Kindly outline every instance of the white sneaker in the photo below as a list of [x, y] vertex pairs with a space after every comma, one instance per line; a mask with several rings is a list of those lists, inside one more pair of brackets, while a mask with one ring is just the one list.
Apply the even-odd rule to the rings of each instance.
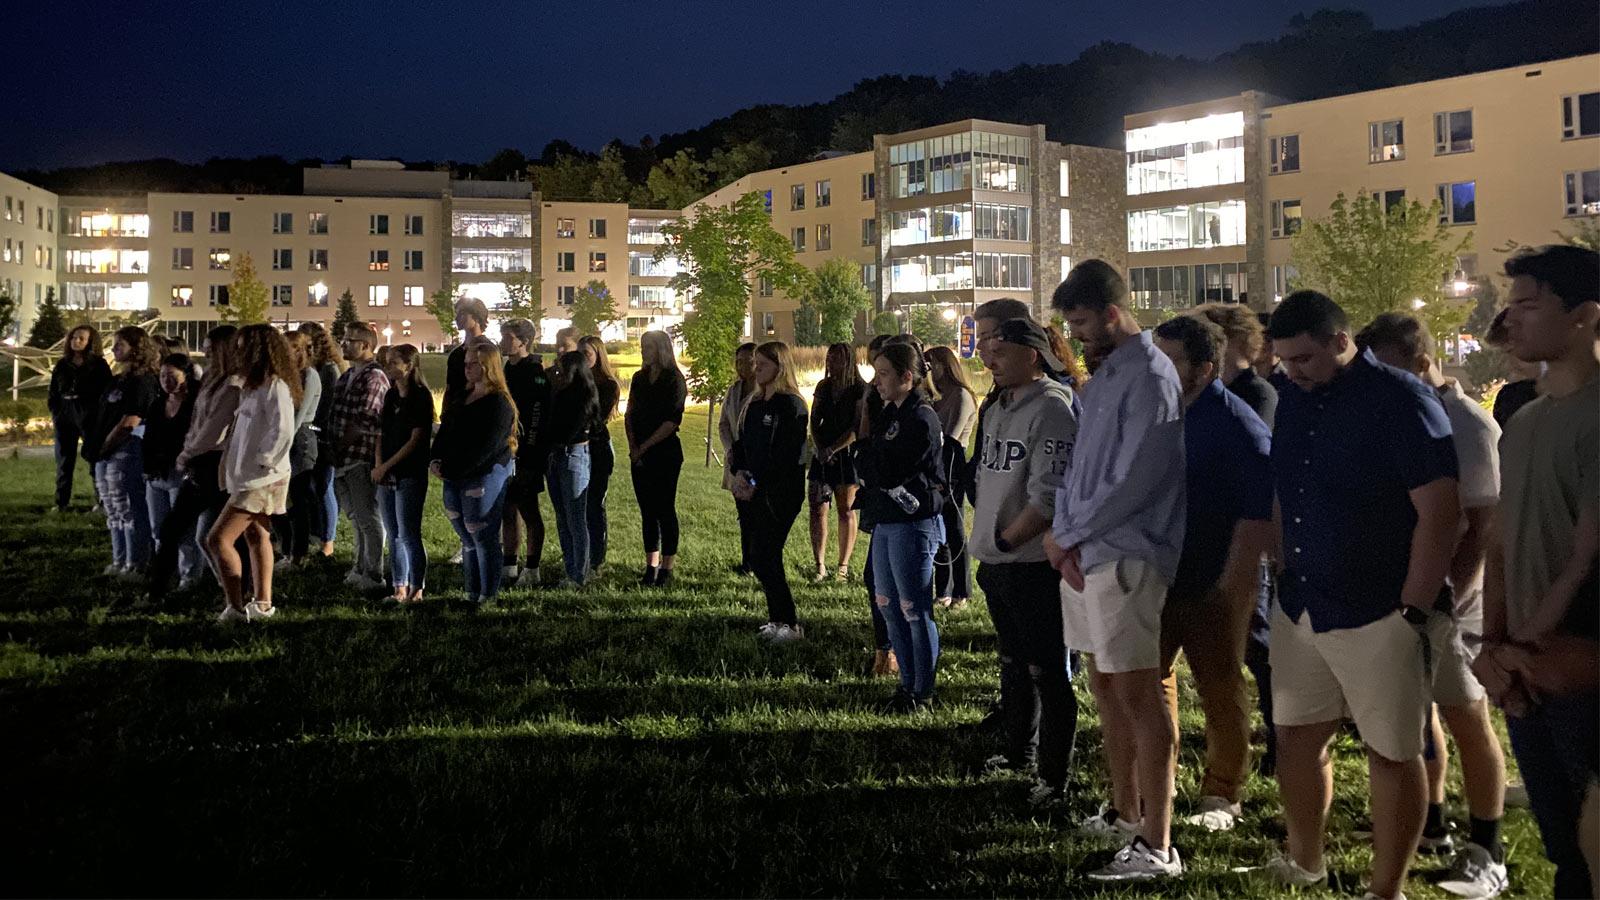
[[772, 636], [778, 628], [779, 624], [775, 622], [768, 622], [758, 629], [757, 634], [758, 638], [766, 640], [770, 640]]
[[217, 622], [225, 624], [236, 622], [248, 622], [248, 615], [245, 610], [228, 605], [222, 611], [217, 617]]
[[1109, 804], [1103, 804], [1098, 813], [1081, 821], [1078, 828], [1079, 833], [1089, 836], [1114, 839], [1121, 841], [1137, 835], [1143, 820], [1131, 822], [1124, 820], [1112, 810]]
[[1064, 787], [1050, 785], [1041, 780], [1036, 778], [1030, 790], [1028, 801], [1031, 806], [1037, 809], [1041, 809], [1055, 806], [1066, 802], [1066, 792]]
[[276, 615], [278, 610], [276, 606], [264, 607], [257, 601], [251, 601], [245, 605], [244, 609], [247, 621], [253, 621], [269, 619]]
[[122, 569], [116, 577], [121, 582], [131, 584], [135, 584], [143, 581], [145, 576], [143, 571], [135, 567], [127, 566]]
[[512, 587], [519, 589], [527, 589], [534, 588], [539, 586], [539, 574], [537, 570], [532, 568], [523, 568], [513, 584]]
[[803, 626], [797, 625], [779, 624], [769, 637], [769, 641], [774, 644], [790, 643], [803, 640], [804, 636]]
[[347, 574], [343, 580], [343, 584], [347, 586], [354, 586], [362, 580], [363, 576], [358, 570], [352, 569]]
[[1198, 805], [1199, 812], [1184, 819], [1187, 824], [1201, 827], [1211, 832], [1231, 831], [1242, 814], [1241, 804], [1234, 802], [1230, 802], [1221, 797], [1208, 795], [1201, 798]]
[[1280, 853], [1263, 866], [1255, 867], [1237, 867], [1231, 870], [1235, 873], [1261, 873], [1269, 880], [1278, 886], [1295, 888], [1315, 886], [1325, 883], [1327, 879], [1326, 866], [1319, 872], [1311, 872], [1303, 868], [1286, 853]]
[[1109, 864], [1088, 874], [1089, 879], [1104, 882], [1141, 881], [1182, 876], [1183, 868], [1176, 846], [1169, 846], [1165, 852], [1152, 849], [1142, 837], [1135, 837], [1128, 845], [1117, 852]]
[[1467, 842], [1454, 858], [1446, 875], [1438, 884], [1441, 889], [1461, 897], [1472, 898], [1493, 898], [1505, 891], [1509, 884], [1507, 866], [1502, 862], [1495, 862], [1488, 850], [1478, 844]]
[[115, 577], [120, 576], [123, 571], [124, 567], [117, 563], [110, 563], [102, 571], [102, 576]]
[[278, 559], [274, 564], [273, 568], [275, 573], [282, 573], [291, 572], [300, 567], [295, 560], [290, 557], [285, 556]]
[[193, 575], [181, 579], [178, 583], [177, 591], [186, 593], [195, 590], [204, 580], [203, 576], [199, 575]]
[[460, 565], [463, 560], [463, 551], [459, 546], [449, 560], [449, 563], [453, 565]]

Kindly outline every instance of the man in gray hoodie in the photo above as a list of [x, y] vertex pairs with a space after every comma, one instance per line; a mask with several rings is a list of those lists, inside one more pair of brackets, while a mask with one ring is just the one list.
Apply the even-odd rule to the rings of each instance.
[[982, 346], [981, 357], [994, 376], [995, 392], [982, 415], [971, 553], [981, 564], [976, 577], [986, 596], [998, 638], [1001, 667], [1001, 706], [1005, 729], [1006, 753], [991, 764], [1020, 769], [1036, 765], [1037, 781], [1030, 799], [1037, 805], [1062, 799], [1070, 769], [1078, 709], [1067, 671], [1059, 590], [1060, 576], [1047, 560], [1042, 540], [1053, 519], [1057, 489], [1066, 472], [1077, 429], [1069, 390], [1050, 377], [1064, 368], [1053, 354], [1045, 330], [1029, 319], [1003, 321]]

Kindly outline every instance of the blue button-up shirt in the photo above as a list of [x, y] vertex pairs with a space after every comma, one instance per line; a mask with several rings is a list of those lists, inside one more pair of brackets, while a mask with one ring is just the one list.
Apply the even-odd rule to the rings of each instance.
[[1408, 492], [1439, 479], [1457, 477], [1457, 463], [1448, 416], [1435, 393], [1414, 375], [1380, 363], [1369, 350], [1360, 355], [1326, 386], [1310, 392], [1291, 384], [1281, 392], [1272, 443], [1272, 469], [1281, 512], [1285, 570], [1281, 579], [1279, 601], [1285, 614], [1296, 621], [1306, 611], [1316, 632], [1361, 627], [1398, 610], [1409, 567], [1411, 543], [1418, 518]]
[[1150, 564], [1170, 583], [1176, 574], [1184, 536], [1185, 506], [1184, 454], [1181, 391], [1177, 374], [1170, 360], [1154, 346], [1147, 331], [1112, 351], [1082, 390], [1083, 413], [1068, 473], [1058, 491], [1052, 535], [1062, 548], [1079, 547], [1084, 571], [1103, 563], [1136, 557]]
[[1186, 458], [1187, 514], [1182, 556], [1168, 595], [1195, 600], [1213, 588], [1223, 576], [1236, 525], [1242, 520], [1270, 521], [1272, 514], [1273, 487], [1270, 458], [1271, 440], [1269, 428], [1244, 400], [1226, 388], [1219, 380], [1213, 380], [1184, 411], [1184, 441]]

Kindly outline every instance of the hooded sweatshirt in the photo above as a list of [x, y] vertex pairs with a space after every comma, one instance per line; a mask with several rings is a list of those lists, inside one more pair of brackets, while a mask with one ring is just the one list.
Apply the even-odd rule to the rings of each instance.
[[1054, 518], [1056, 492], [1068, 468], [1078, 426], [1070, 389], [1050, 379], [1046, 378], [1001, 393], [985, 406], [980, 425], [981, 446], [975, 451], [977, 491], [970, 547], [972, 555], [985, 564], [1046, 561], [1043, 540], [1045, 531], [1003, 554], [996, 546], [996, 536], [1030, 505], [1048, 521]]

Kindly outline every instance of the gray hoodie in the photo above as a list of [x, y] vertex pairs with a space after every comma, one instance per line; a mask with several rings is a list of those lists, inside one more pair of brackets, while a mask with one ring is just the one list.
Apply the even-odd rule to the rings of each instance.
[[1004, 554], [995, 545], [997, 530], [1006, 527], [1029, 505], [1048, 521], [1054, 518], [1056, 492], [1067, 470], [1079, 425], [1071, 409], [1071, 389], [1045, 378], [1013, 390], [986, 408], [980, 428], [982, 446], [978, 448], [977, 488], [970, 548], [973, 557], [984, 563], [1044, 562], [1043, 536], [1048, 530]]

